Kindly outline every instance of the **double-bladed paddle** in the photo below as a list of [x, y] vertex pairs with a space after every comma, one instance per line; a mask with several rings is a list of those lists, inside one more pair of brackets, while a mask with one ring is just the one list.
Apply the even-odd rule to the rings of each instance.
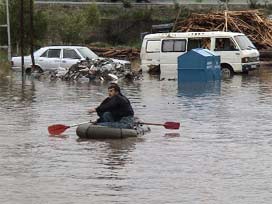
[[[48, 127], [48, 132], [52, 135], [59, 135], [65, 131], [67, 129], [73, 127], [78, 126], [82, 124], [89, 123], [93, 123], [89, 121], [90, 122], [85, 122], [68, 126], [67, 125], [59, 124], [55, 124]], [[139, 124], [153, 125], [160, 126], [164, 126], [164, 128], [169, 129], [179, 129], [180, 125], [180, 123], [176, 122], [166, 122], [163, 124], [153, 123], [139, 122]]]

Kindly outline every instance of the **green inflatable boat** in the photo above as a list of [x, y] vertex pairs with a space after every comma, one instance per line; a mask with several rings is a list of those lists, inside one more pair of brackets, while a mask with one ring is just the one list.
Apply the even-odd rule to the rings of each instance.
[[82, 124], [77, 127], [76, 132], [77, 136], [82, 139], [120, 139], [124, 138], [135, 137], [146, 134], [146, 133], [150, 132], [150, 130], [149, 126], [139, 124], [134, 127], [133, 129], [117, 128], [108, 127], [104, 126], [94, 125], [90, 123], [84, 123], [86, 124]]

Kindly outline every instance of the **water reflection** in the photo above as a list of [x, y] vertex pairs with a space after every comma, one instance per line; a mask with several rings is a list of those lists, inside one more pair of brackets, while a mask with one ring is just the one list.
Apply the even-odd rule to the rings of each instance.
[[15, 104], [19, 105], [21, 104], [26, 105], [26, 106], [31, 104], [35, 99], [35, 84], [33, 80], [23, 80], [21, 81], [17, 78], [13, 76], [8, 76], [10, 77], [5, 77], [4, 79], [0, 80], [0, 91], [1, 95], [0, 97], [0, 101], [2, 105], [15, 105]]
[[178, 84], [178, 96], [195, 97], [211, 95], [220, 95], [221, 91], [221, 81], [211, 81], [209, 82], [186, 82]]
[[160, 80], [159, 78], [146, 76], [145, 80], [133, 82], [119, 82], [125, 95], [130, 99], [137, 115], [146, 122], [162, 123], [168, 121], [181, 122], [181, 130], [170, 130], [163, 127], [151, 126], [152, 131], [141, 138], [130, 138], [122, 140], [84, 141], [76, 141], [75, 127], [66, 130], [63, 138], [49, 137], [47, 129], [49, 124], [61, 123], [69, 125], [91, 120], [86, 110], [99, 104], [107, 95], [107, 82], [70, 82], [27, 79], [22, 87], [21, 77], [10, 76], [0, 80], [0, 114], [2, 118], [0, 122], [0, 179], [5, 185], [0, 186], [0, 200], [7, 204], [50, 203], [58, 204], [65, 203], [127, 203], [179, 203], [183, 201], [190, 203], [231, 203], [247, 204], [260, 202], [269, 204], [271, 199], [270, 186], [272, 175], [270, 170], [271, 160], [272, 77], [272, 70], [263, 70], [259, 73], [247, 75], [235, 75], [233, 78], [222, 80], [220, 84], [196, 84], [179, 87], [177, 81]]
[[[91, 171], [95, 174], [90, 178], [93, 178], [92, 183], [97, 186], [98, 189], [104, 189], [95, 194], [101, 198], [104, 197], [112, 197], [117, 195], [121, 195], [125, 198], [127, 195], [126, 190], [132, 190], [134, 187], [130, 185], [127, 181], [129, 178], [129, 173], [127, 170], [129, 166], [134, 165], [133, 156], [131, 155], [136, 149], [136, 145], [141, 143], [145, 140], [142, 138], [125, 138], [127, 139], [115, 140], [81, 140], [77, 140], [80, 146], [85, 146], [87, 151], [86, 154], [90, 154], [93, 159], [97, 161], [96, 167], [98, 165], [102, 166], [96, 171]], [[101, 148], [91, 149], [90, 150], [90, 146], [98, 146]]]
[[88, 143], [93, 144], [97, 143], [102, 142], [104, 147], [104, 153], [100, 155], [103, 156], [100, 158], [101, 164], [105, 165], [105, 169], [106, 168], [114, 171], [115, 170], [125, 167], [127, 163], [133, 162], [132, 161], [129, 155], [134, 150], [137, 143], [144, 141], [144, 139], [142, 138], [124, 138], [126, 139], [115, 140], [117, 139], [109, 140], [111, 139], [105, 140], [91, 140], [77, 139], [78, 142], [88, 144]]

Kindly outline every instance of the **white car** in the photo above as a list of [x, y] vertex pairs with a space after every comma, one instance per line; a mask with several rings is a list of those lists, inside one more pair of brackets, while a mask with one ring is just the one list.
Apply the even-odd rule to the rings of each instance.
[[[96, 59], [100, 58], [93, 52], [89, 48], [80, 46], [50, 46], [46, 47], [43, 47], [38, 50], [34, 52], [34, 56], [36, 68], [41, 72], [46, 71], [53, 71], [57, 70], [61, 68], [69, 69], [73, 65], [83, 60], [90, 59]], [[12, 57], [11, 64], [13, 70], [21, 71], [21, 56], [16, 57]], [[30, 73], [32, 64], [31, 56], [24, 56], [25, 73]], [[112, 59], [114, 62], [118, 62], [127, 66], [131, 66], [131, 63], [129, 61]]]

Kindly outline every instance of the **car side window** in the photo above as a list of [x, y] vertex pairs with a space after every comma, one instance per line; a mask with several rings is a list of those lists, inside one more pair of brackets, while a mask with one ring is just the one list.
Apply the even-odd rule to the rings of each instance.
[[63, 58], [78, 59], [80, 59], [80, 57], [76, 52], [75, 50], [71, 49], [64, 49], [63, 52]]
[[61, 49], [49, 49], [48, 52], [48, 58], [60, 58], [60, 53]]
[[47, 57], [48, 55], [48, 50], [47, 50], [39, 57]]
[[218, 51], [233, 51], [238, 50], [238, 49], [234, 42], [229, 38], [216, 38], [215, 43], [215, 49], [213, 50]]

